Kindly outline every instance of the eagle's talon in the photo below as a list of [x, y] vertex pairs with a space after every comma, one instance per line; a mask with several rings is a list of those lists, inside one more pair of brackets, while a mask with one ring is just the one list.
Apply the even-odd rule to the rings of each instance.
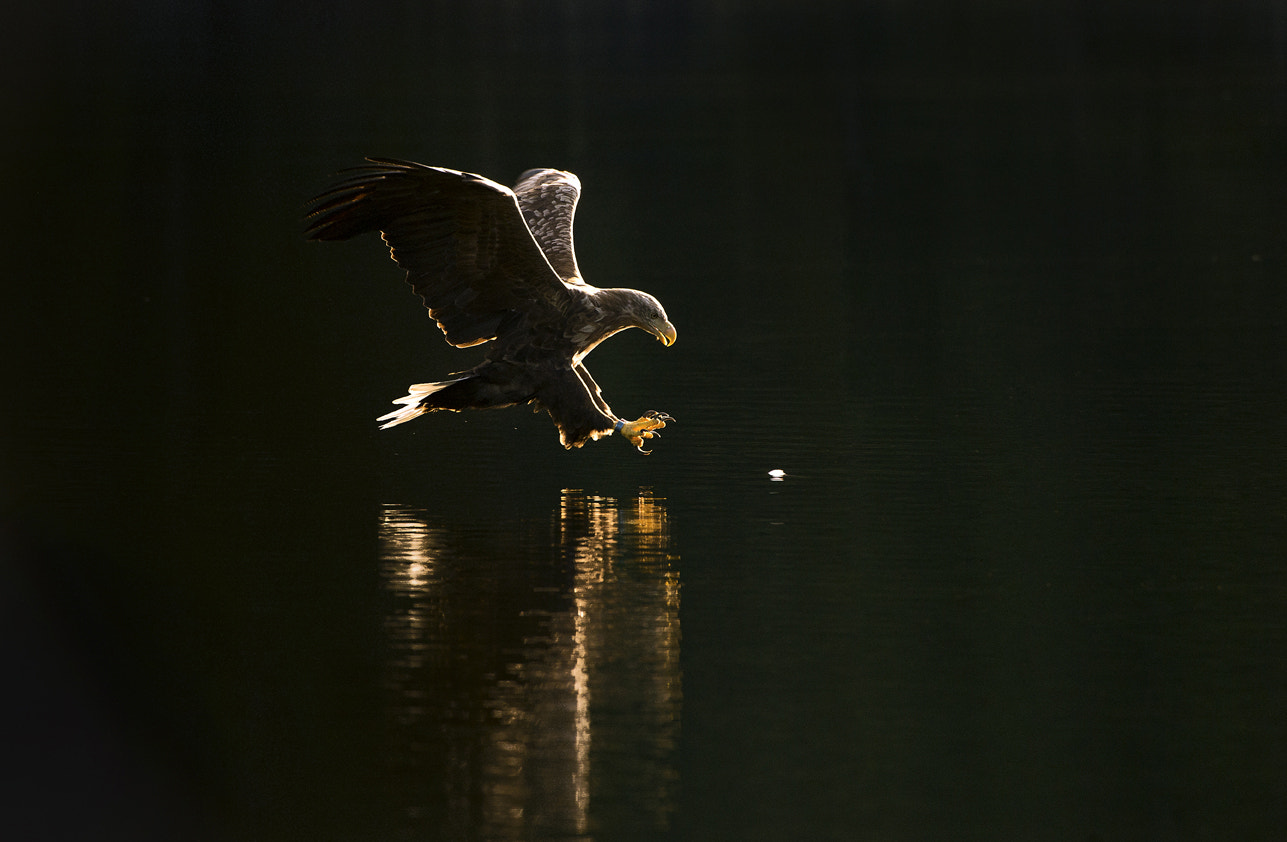
[[634, 422], [621, 422], [620, 432], [640, 453], [649, 454], [651, 450], [645, 450], [642, 445], [646, 439], [660, 438], [660, 430], [666, 426], [667, 421], [674, 421], [668, 414], [650, 410]]

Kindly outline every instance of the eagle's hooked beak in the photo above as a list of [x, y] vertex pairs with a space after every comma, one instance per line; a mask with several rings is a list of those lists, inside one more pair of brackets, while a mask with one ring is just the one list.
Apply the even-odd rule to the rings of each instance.
[[650, 324], [650, 331], [666, 346], [670, 346], [677, 340], [677, 333], [675, 327], [668, 321], [663, 319]]

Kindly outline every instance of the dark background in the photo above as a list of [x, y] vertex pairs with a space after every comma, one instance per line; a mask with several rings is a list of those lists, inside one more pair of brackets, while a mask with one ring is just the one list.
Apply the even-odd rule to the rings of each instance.
[[[0, 449], [7, 789], [3, 814], [27, 838], [487, 838], [486, 822], [453, 826], [432, 756], [415, 776], [387, 765], [380, 513], [390, 504], [411, 506], [515, 605], [531, 607], [512, 570], [558, 572], [568, 488], [622, 502], [646, 493], [665, 507], [670, 564], [682, 583], [682, 727], [658, 762], [677, 782], [660, 803], [633, 814], [631, 780], [598, 778], [586, 838], [1277, 839], [1287, 830], [1287, 624], [1287, 295], [1282, 284], [1287, 226], [1287, 4], [1275, 2], [569, 3], [45, 3], [1, 12], [6, 263]], [[547, 420], [522, 411], [431, 418], [378, 434], [373, 421], [406, 386], [467, 367], [474, 356], [445, 346], [375, 239], [327, 246], [302, 241], [304, 203], [366, 154], [402, 157], [508, 181], [533, 165], [576, 171], [585, 189], [576, 227], [579, 260], [591, 284], [644, 288], [662, 299], [680, 335], [670, 350], [633, 331], [597, 350], [590, 366], [619, 414], [662, 408], [681, 419], [647, 459], [614, 440], [566, 454]], [[496, 608], [486, 587], [457, 593], [463, 618]], [[628, 568], [642, 557], [625, 543], [607, 554]], [[495, 654], [467, 623], [458, 640]]]

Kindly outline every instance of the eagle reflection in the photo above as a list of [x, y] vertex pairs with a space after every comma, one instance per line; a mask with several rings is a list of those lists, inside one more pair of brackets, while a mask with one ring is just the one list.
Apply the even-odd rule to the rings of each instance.
[[401, 815], [391, 817], [403, 836], [438, 835], [465, 838], [585, 838], [610, 827], [664, 830], [673, 810], [676, 783], [675, 758], [681, 707], [678, 557], [671, 545], [664, 499], [644, 490], [628, 501], [565, 490], [550, 518], [471, 526], [436, 522], [422, 510], [389, 504], [381, 512], [382, 578], [385, 594], [391, 773], [387, 789]]

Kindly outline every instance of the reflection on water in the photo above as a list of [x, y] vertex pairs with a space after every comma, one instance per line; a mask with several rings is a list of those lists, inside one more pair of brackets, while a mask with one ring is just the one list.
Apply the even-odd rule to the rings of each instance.
[[385, 591], [389, 722], [390, 789], [402, 814], [393, 820], [404, 839], [445, 832], [453, 838], [580, 838], [618, 826], [638, 831], [665, 829], [675, 806], [675, 758], [681, 706], [678, 556], [671, 545], [664, 499], [644, 490], [633, 500], [617, 500], [565, 489], [549, 520], [492, 523], [471, 527], [437, 521], [425, 511], [394, 504], [383, 506], [380, 523], [382, 585]]

